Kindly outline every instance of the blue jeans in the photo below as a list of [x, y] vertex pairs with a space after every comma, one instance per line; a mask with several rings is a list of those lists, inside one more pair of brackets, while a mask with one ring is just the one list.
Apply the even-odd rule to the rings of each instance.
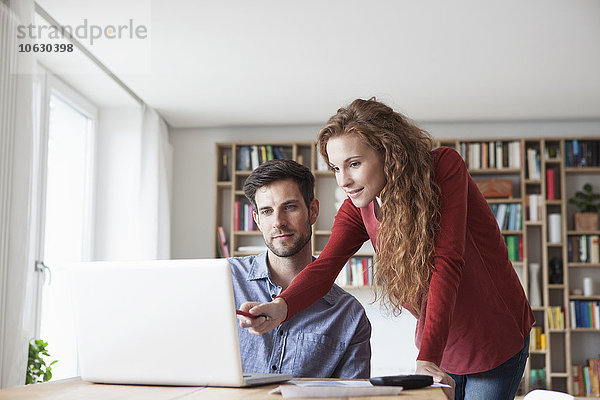
[[455, 400], [512, 400], [515, 396], [523, 375], [526, 362], [529, 355], [529, 334], [524, 341], [524, 347], [515, 355], [507, 361], [495, 368], [491, 370], [479, 373], [462, 375], [448, 374], [455, 380]]

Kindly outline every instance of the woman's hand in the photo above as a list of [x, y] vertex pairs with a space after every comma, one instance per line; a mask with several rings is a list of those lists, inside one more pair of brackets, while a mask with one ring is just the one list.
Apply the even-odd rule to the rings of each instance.
[[421, 360], [416, 360], [416, 370], [415, 374], [429, 375], [433, 376], [434, 382], [439, 383], [445, 384], [450, 386], [450, 388], [443, 388], [444, 393], [448, 399], [453, 400], [454, 398], [455, 383], [453, 379], [447, 374], [438, 367], [435, 363]]
[[261, 335], [270, 331], [271, 331], [280, 325], [287, 318], [287, 303], [281, 298], [277, 298], [270, 303], [248, 302], [244, 303], [240, 306], [240, 310], [256, 315], [258, 317], [250, 318], [239, 315], [237, 316], [239, 321], [240, 327], [248, 329], [249, 332], [256, 335]]

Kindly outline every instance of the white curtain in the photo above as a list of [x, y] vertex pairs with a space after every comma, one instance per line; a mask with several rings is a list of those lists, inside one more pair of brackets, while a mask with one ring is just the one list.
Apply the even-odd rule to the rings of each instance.
[[164, 120], [152, 109], [144, 106], [142, 121], [141, 156], [140, 199], [140, 219], [139, 223], [140, 235], [140, 256], [145, 259], [170, 259], [170, 226], [171, 204], [172, 166], [172, 147], [168, 139], [168, 129]]
[[19, 53], [16, 32], [17, 25], [27, 25], [33, 22], [33, 2], [28, 0], [11, 1], [8, 7], [0, 1], [0, 389], [24, 384], [28, 353], [28, 343], [33, 335], [33, 325], [30, 319], [33, 293], [33, 269], [34, 259], [32, 229], [34, 221], [33, 214], [33, 156], [35, 143], [33, 129], [33, 59], [25, 53]]
[[103, 108], [99, 110], [99, 118], [96, 166], [97, 174], [95, 240], [94, 260], [170, 259], [170, 226], [172, 151], [168, 138], [167, 125], [155, 111], [147, 107], [125, 108]]

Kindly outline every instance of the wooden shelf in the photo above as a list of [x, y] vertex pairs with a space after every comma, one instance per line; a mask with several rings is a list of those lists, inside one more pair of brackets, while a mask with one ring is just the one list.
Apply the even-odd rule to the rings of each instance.
[[261, 236], [262, 234], [261, 232], [257, 230], [258, 231], [234, 231], [234, 234], [240, 236]]
[[565, 372], [553, 372], [549, 375], [553, 378], [568, 378], [569, 376], [569, 374]]
[[562, 205], [562, 200], [558, 199], [559, 200], [555, 199], [556, 200], [545, 200], [545, 203], [548, 205]]
[[600, 295], [585, 296], [583, 295], [570, 295], [569, 298], [571, 300], [576, 300], [593, 301], [600, 300]]
[[543, 222], [541, 221], [525, 221], [525, 226], [537, 226], [541, 227], [543, 224]]
[[569, 268], [596, 268], [600, 267], [600, 264], [598, 263], [573, 263], [571, 262], [567, 264]]
[[600, 235], [600, 230], [594, 230], [580, 231], [571, 230], [567, 231], [567, 233], [568, 236], [574, 235], [572, 236], [581, 235]]
[[[511, 262], [519, 272], [526, 294], [532, 278], [527, 267], [531, 261], [542, 265], [540, 276], [543, 306], [532, 308], [536, 315], [537, 325], [549, 336], [546, 349], [529, 351], [535, 358], [536, 367], [529, 363], [522, 385], [525, 393], [530, 389], [529, 370], [533, 368], [544, 368], [547, 376], [546, 381], [548, 388], [552, 390], [553, 380], [558, 380], [558, 390], [571, 391], [572, 379], [571, 365], [567, 365], [575, 353], [579, 359], [583, 353], [588, 358], [598, 357], [589, 349], [582, 348], [577, 333], [596, 335], [600, 330], [589, 328], [549, 329], [548, 305], [565, 307], [569, 315], [569, 300], [600, 301], [600, 294], [593, 296], [573, 296], [569, 294], [570, 287], [569, 279], [580, 279], [581, 272], [596, 274], [599, 263], [577, 263], [567, 262], [569, 237], [583, 235], [600, 235], [600, 230], [584, 231], [569, 230], [573, 209], [567, 203], [575, 190], [573, 181], [587, 179], [595, 183], [600, 176], [600, 167], [565, 167], [566, 161], [570, 160], [566, 143], [574, 138], [583, 141], [600, 141], [600, 136], [583, 138], [556, 137], [552, 138], [486, 138], [452, 139], [437, 141], [437, 146], [446, 145], [464, 153], [464, 143], [520, 142], [520, 168], [493, 168], [469, 169], [469, 173], [477, 179], [507, 179], [513, 182], [513, 197], [501, 198], [486, 198], [487, 204], [521, 204], [522, 218], [522, 230], [502, 230], [503, 236], [520, 235], [523, 241], [523, 257], [525, 261]], [[245, 200], [241, 185], [251, 171], [239, 171], [236, 156], [240, 146], [261, 146], [267, 143], [217, 143], [216, 171], [222, 171], [222, 155], [228, 155], [231, 180], [223, 182], [216, 182], [216, 226], [224, 226], [231, 250], [242, 245], [253, 245], [262, 242], [261, 231], [234, 231], [233, 212], [234, 202]], [[332, 197], [336, 187], [335, 175], [329, 170], [316, 170], [318, 153], [315, 142], [268, 143], [272, 145], [283, 147], [288, 155], [310, 167], [315, 176], [317, 193], [323, 210], [335, 201]], [[312, 236], [313, 254], [319, 255], [331, 234], [332, 216], [330, 221], [321, 213], [318, 228], [314, 230]], [[547, 214], [560, 211], [563, 230], [560, 243], [549, 243], [547, 232]], [[548, 265], [552, 258], [559, 258], [563, 264], [564, 284], [549, 284]], [[526, 149], [535, 149], [540, 157], [540, 179], [529, 179]], [[541, 195], [537, 221], [527, 221], [529, 194]], [[555, 195], [559, 199], [547, 200], [548, 186], [546, 170], [555, 170]], [[348, 290], [372, 289], [372, 286], [344, 286]], [[258, 253], [233, 251], [233, 256], [246, 256]], [[548, 149], [554, 150], [559, 157], [545, 158]], [[373, 253], [358, 252], [356, 257], [372, 257]], [[473, 165], [487, 165], [485, 157]], [[565, 322], [570, 323], [570, 315], [565, 316]], [[564, 369], [568, 372], [550, 372]]]
[[507, 198], [486, 198], [486, 199], [489, 204], [493, 204], [512, 203], [522, 203], [522, 198], [517, 198], [509, 197]]
[[565, 172], [569, 174], [574, 174], [581, 173], [579, 174], [592, 173], [600, 173], [600, 167], [565, 167]]
[[469, 169], [469, 173], [472, 175], [478, 175], [489, 174], [500, 175], [519, 174], [521, 173], [521, 169], [509, 168], [503, 168], [501, 169]]
[[563, 284], [548, 284], [548, 288], [551, 289], [556, 289], [561, 290], [565, 289], [566, 286]]

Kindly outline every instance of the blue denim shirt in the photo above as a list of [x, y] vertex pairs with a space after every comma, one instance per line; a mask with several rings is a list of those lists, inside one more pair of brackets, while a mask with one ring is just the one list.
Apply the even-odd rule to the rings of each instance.
[[[243, 370], [249, 373], [284, 373], [299, 377], [328, 378], [369, 378], [371, 350], [370, 344], [371, 326], [363, 306], [352, 296], [335, 284], [328, 293], [314, 304], [274, 330], [261, 336], [252, 335], [246, 329], [238, 328]], [[267, 252], [255, 256], [228, 258], [231, 266], [236, 307], [247, 301], [269, 302], [281, 292], [282, 288], [271, 281], [267, 263]]]

